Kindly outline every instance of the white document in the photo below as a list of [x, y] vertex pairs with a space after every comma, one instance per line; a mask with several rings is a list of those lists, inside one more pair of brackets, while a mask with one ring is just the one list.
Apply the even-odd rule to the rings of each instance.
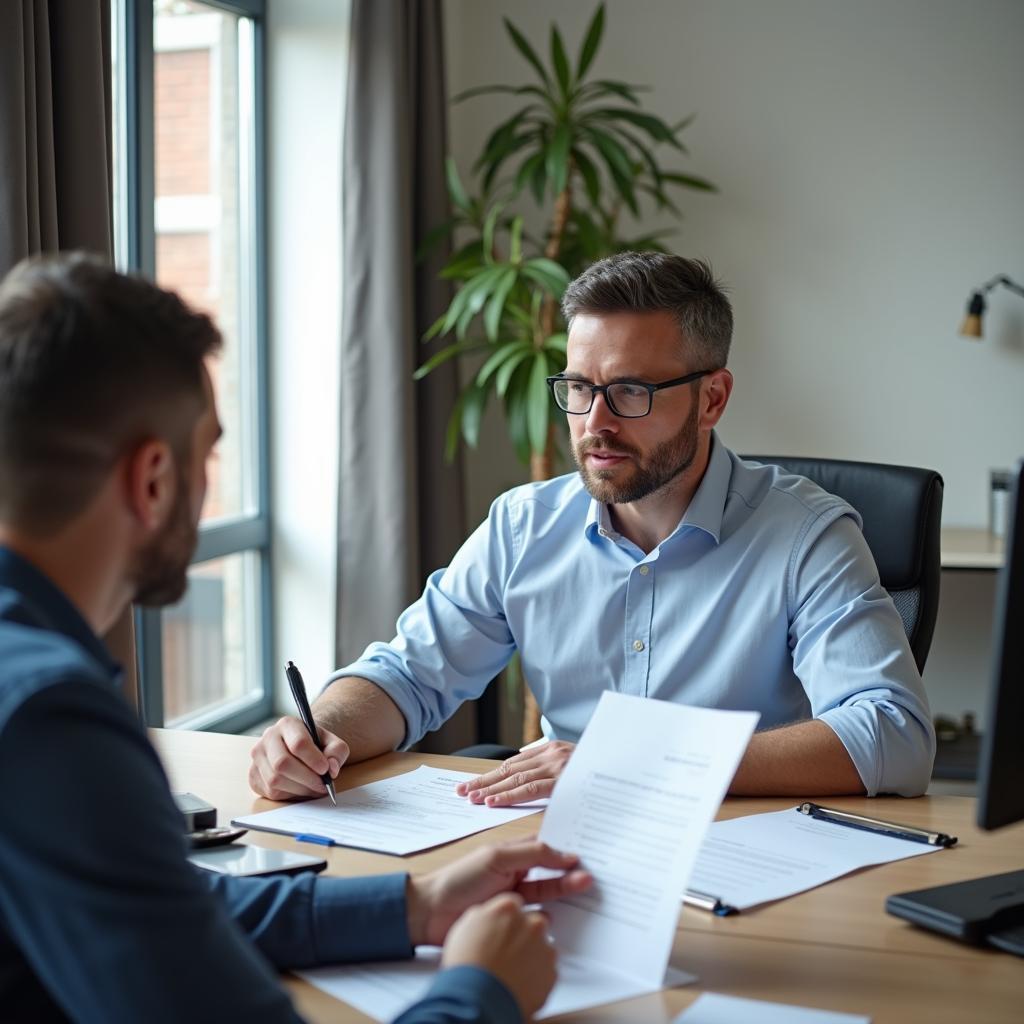
[[710, 993], [702, 995], [675, 1019], [674, 1024], [870, 1024], [870, 1017], [734, 997]]
[[718, 899], [738, 911], [805, 891], [860, 868], [935, 852], [941, 847], [869, 832], [813, 818], [791, 809], [714, 822], [709, 829], [688, 887]]
[[576, 853], [595, 878], [593, 889], [550, 906], [551, 930], [557, 946], [593, 961], [595, 971], [620, 973], [642, 982], [650, 992], [661, 988], [680, 912], [676, 896], [686, 887], [707, 828], [717, 811], [755, 727], [758, 714], [697, 708], [606, 692], [558, 782], [539, 837], [554, 848]]
[[[556, 786], [539, 836], [553, 847], [579, 854], [584, 867], [596, 877], [591, 892], [546, 906], [559, 956], [559, 978], [538, 1019], [634, 997], [693, 980], [692, 976], [667, 968], [679, 913], [678, 894], [686, 883], [702, 841], [756, 725], [757, 714], [687, 707], [606, 692]], [[420, 950], [414, 962], [317, 969], [299, 973], [308, 981], [378, 1020], [392, 1019], [425, 992], [437, 965], [437, 951]]]
[[[325, 967], [296, 972], [309, 983], [377, 1020], [390, 1021], [425, 995], [439, 969], [441, 950], [437, 947], [419, 947], [413, 960], [356, 965], [339, 968]], [[633, 998], [651, 992], [651, 987], [616, 973], [601, 974], [589, 961], [560, 952], [558, 963], [558, 981], [541, 1011], [533, 1018], [539, 1020], [597, 1005]], [[696, 980], [693, 975], [670, 968], [664, 983], [669, 987], [688, 984]]]
[[491, 808], [475, 804], [455, 792], [456, 784], [476, 778], [473, 773], [442, 770], [423, 765], [412, 771], [354, 789], [337, 793], [337, 808], [325, 797], [315, 801], [290, 805], [233, 819], [232, 824], [248, 828], [291, 835], [307, 835], [339, 845], [401, 855], [409, 854], [455, 840], [535, 813], [543, 807], [542, 803], [506, 808]]

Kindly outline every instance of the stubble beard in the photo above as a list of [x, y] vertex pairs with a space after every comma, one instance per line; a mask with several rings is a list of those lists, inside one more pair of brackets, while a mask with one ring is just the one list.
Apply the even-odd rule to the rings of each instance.
[[132, 576], [135, 582], [134, 602], [147, 607], [160, 607], [176, 603], [184, 596], [188, 582], [187, 571], [198, 540], [198, 527], [192, 520], [191, 501], [186, 480], [182, 474], [179, 478], [175, 504], [164, 530], [136, 555]]
[[698, 446], [698, 403], [694, 402], [689, 416], [677, 434], [658, 444], [645, 458], [638, 449], [618, 442], [614, 444], [614, 450], [631, 456], [633, 471], [629, 478], [618, 484], [614, 482], [616, 474], [621, 472], [621, 466], [604, 470], [595, 470], [587, 465], [586, 456], [589, 452], [602, 450], [605, 446], [598, 437], [585, 439], [573, 445], [572, 453], [585, 488], [596, 501], [609, 504], [627, 504], [647, 497], [669, 484], [689, 468], [695, 460]]

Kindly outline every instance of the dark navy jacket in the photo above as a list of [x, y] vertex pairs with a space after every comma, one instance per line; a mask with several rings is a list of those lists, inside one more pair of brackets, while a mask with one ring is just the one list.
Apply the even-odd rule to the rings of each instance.
[[[242, 1020], [255, 1024], [299, 1021], [275, 970], [347, 961], [406, 957], [412, 953], [406, 923], [405, 874], [359, 879], [318, 878], [313, 875], [266, 879], [211, 876], [187, 864], [181, 820], [156, 753], [119, 690], [120, 670], [80, 614], [52, 582], [12, 551], [0, 547], [0, 1018], [7, 1024], [71, 1020], [99, 1024]], [[520, 1021], [511, 993], [487, 972], [465, 967], [441, 972], [426, 998], [401, 1016], [403, 1024]]]

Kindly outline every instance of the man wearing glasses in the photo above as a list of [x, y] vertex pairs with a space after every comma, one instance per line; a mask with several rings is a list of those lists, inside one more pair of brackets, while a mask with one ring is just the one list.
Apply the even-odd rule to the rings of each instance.
[[507, 491], [447, 567], [431, 575], [421, 598], [400, 617], [393, 642], [371, 644], [359, 661], [336, 672], [312, 709], [329, 742], [321, 756], [298, 721], [284, 718], [264, 734], [254, 750], [249, 782], [256, 791], [279, 800], [322, 793], [321, 772], [416, 741], [450, 716], [462, 701], [479, 696], [516, 650], [544, 717], [545, 744], [525, 750], [461, 789], [468, 799], [498, 806], [547, 796], [605, 689], [695, 705], [760, 711], [762, 730], [753, 737], [730, 790], [745, 795], [923, 793], [935, 751], [926, 695], [898, 613], [881, 584], [854, 509], [809, 482], [775, 467], [744, 463], [713, 432], [728, 403], [734, 378], [726, 366], [732, 330], [731, 306], [705, 263], [658, 253], [625, 253], [597, 262], [568, 287], [562, 307], [569, 328], [566, 372], [548, 380], [556, 403], [566, 414], [577, 473]]

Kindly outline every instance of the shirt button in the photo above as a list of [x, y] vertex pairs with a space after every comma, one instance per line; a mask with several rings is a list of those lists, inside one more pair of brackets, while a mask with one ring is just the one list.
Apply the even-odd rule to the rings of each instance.
[[642, 652], [645, 647], [643, 640], [634, 640], [633, 647], [636, 652]]
[[639, 573], [644, 576], [648, 575], [649, 571], [649, 566], [645, 564], [639, 567]]
[[606, 530], [600, 527], [599, 531], [599, 535], [604, 538], [608, 538], [608, 534]]

